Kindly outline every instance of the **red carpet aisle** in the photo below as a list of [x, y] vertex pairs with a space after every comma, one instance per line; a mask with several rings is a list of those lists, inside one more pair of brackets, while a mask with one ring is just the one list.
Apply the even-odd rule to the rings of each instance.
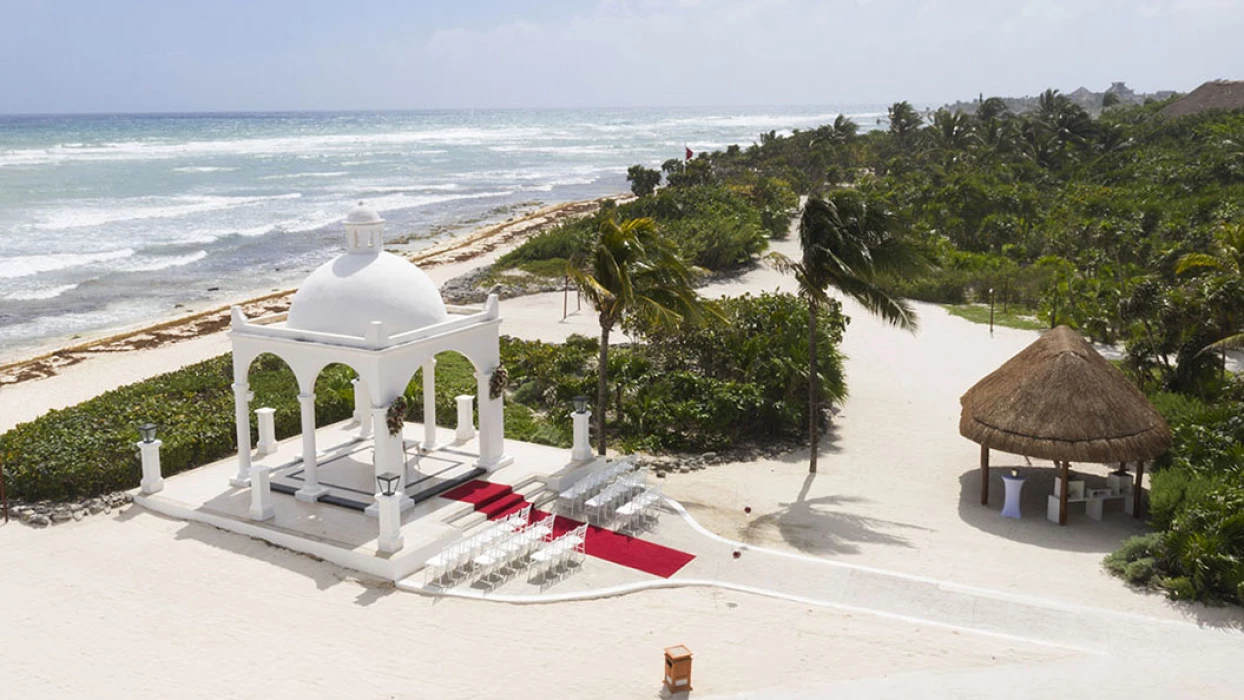
[[[693, 555], [609, 530], [589, 525], [585, 545], [586, 554], [667, 579], [695, 558]], [[473, 504], [476, 510], [485, 514], [491, 520], [499, 519], [526, 506], [528, 502], [508, 485], [475, 480], [444, 493], [441, 497]], [[555, 517], [552, 534], [556, 537], [582, 524], [572, 519], [533, 509], [532, 521], [540, 521], [547, 517]]]

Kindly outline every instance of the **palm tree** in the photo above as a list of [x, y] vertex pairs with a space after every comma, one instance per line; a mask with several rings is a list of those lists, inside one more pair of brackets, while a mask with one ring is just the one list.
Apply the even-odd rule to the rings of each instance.
[[854, 121], [842, 114], [838, 114], [832, 126], [832, 130], [840, 141], [849, 141], [857, 135], [858, 129], [858, 125]]
[[893, 104], [888, 111], [889, 129], [902, 148], [907, 148], [920, 126], [922, 121], [920, 115], [911, 104], [905, 101], [901, 101]]
[[1177, 275], [1206, 275], [1205, 295], [1210, 302], [1210, 308], [1214, 310], [1219, 333], [1229, 334], [1203, 348], [1202, 352], [1213, 350], [1220, 350], [1222, 371], [1225, 375], [1226, 350], [1244, 348], [1244, 333], [1236, 332], [1235, 321], [1244, 311], [1241, 307], [1239, 289], [1244, 283], [1244, 224], [1224, 224], [1216, 231], [1213, 245], [1209, 252], [1194, 252], [1185, 254], [1177, 261], [1175, 271]]
[[598, 448], [600, 456], [606, 453], [606, 416], [608, 397], [607, 373], [610, 332], [618, 323], [631, 316], [641, 318], [647, 327], [672, 328], [686, 320], [695, 321], [704, 308], [693, 288], [694, 268], [686, 263], [669, 243], [658, 235], [655, 223], [651, 218], [631, 219], [620, 223], [611, 216], [601, 222], [593, 245], [586, 255], [568, 265], [568, 273], [597, 311], [601, 330], [597, 410]]
[[911, 273], [924, 267], [924, 262], [912, 248], [892, 234], [890, 213], [855, 190], [833, 190], [827, 197], [810, 196], [803, 208], [799, 227], [802, 256], [798, 261], [779, 256], [773, 256], [779, 268], [793, 273], [799, 285], [800, 295], [807, 300], [809, 308], [809, 392], [810, 473], [816, 473], [818, 447], [819, 391], [819, 373], [817, 365], [817, 330], [821, 305], [829, 303], [828, 289], [832, 287], [860, 304], [869, 312], [900, 328], [913, 332], [917, 329], [917, 317], [907, 302], [891, 295], [876, 283], [879, 275]]

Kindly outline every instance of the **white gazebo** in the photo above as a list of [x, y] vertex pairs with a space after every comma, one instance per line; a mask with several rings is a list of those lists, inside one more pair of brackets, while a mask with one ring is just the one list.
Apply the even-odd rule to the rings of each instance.
[[401, 476], [398, 494], [406, 494], [405, 448], [400, 431], [393, 435], [387, 428], [387, 414], [416, 371], [423, 369], [424, 450], [436, 449], [435, 355], [453, 350], [468, 358], [476, 370], [479, 417], [477, 466], [490, 471], [508, 463], [503, 434], [503, 401], [491, 392], [493, 374], [500, 366], [498, 298], [490, 294], [481, 313], [450, 313], [433, 282], [413, 263], [383, 250], [382, 217], [360, 202], [345, 219], [346, 252], [316, 269], [295, 293], [287, 317], [247, 319], [239, 307], [233, 307], [231, 328], [238, 451], [238, 472], [230, 482], [237, 487], [250, 485], [252, 455], [248, 375], [252, 361], [265, 352], [282, 358], [296, 375], [301, 413], [301, 455], [303, 483], [294, 495], [301, 501], [316, 501], [327, 492], [317, 474], [315, 382], [323, 368], [337, 362], [351, 367], [358, 375], [355, 385], [357, 440], [374, 440], [374, 476], [393, 472]]

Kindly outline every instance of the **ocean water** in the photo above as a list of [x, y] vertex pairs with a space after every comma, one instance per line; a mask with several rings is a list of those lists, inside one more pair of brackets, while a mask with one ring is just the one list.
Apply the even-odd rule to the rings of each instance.
[[627, 191], [625, 169], [636, 162], [652, 166], [682, 156], [684, 144], [698, 152], [754, 142], [761, 131], [814, 127], [846, 112], [866, 129], [884, 110], [878, 106], [733, 109], [698, 109], [130, 115], [0, 116], [0, 357], [13, 358], [32, 348], [170, 316], [185, 307], [228, 302], [245, 293], [290, 287], [342, 248], [340, 222], [354, 202], [364, 200], [387, 218], [386, 240], [407, 238], [418, 248], [453, 232], [454, 224], [507, 218], [518, 205], [551, 204]]

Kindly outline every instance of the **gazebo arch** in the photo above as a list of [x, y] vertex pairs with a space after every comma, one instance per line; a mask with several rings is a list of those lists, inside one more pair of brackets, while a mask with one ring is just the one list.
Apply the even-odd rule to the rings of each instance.
[[402, 438], [384, 429], [389, 406], [404, 393], [412, 375], [422, 369], [425, 377], [425, 425], [433, 426], [425, 435], [424, 447], [432, 448], [435, 437], [435, 354], [449, 350], [460, 352], [476, 367], [479, 408], [479, 457], [475, 465], [491, 471], [505, 464], [503, 400], [490, 396], [492, 375], [500, 365], [499, 342], [500, 313], [497, 295], [489, 295], [482, 311], [471, 313], [449, 313], [432, 281], [412, 263], [383, 251], [382, 218], [360, 203], [346, 219], [347, 252], [315, 270], [294, 296], [288, 315], [248, 320], [239, 307], [232, 308], [231, 338], [234, 360], [234, 387], [238, 445], [238, 473], [230, 482], [236, 486], [248, 486], [251, 461], [248, 367], [264, 351], [284, 359], [298, 380], [302, 428], [302, 457], [304, 484], [295, 495], [301, 500], [316, 501], [327, 492], [318, 482], [315, 434], [315, 382], [322, 369], [333, 363], [347, 364], [357, 372], [356, 406], [371, 416], [359, 415], [360, 429], [357, 439], [373, 440], [375, 475], [390, 472], [400, 474], [399, 489], [406, 488]]
[[1066, 523], [1070, 461], [1108, 463], [1137, 461], [1134, 514], [1139, 515], [1140, 486], [1144, 462], [1162, 454], [1171, 446], [1171, 433], [1165, 421], [1140, 390], [1078, 334], [1064, 325], [1048, 332], [972, 387], [961, 398], [960, 434], [981, 445], [981, 504], [988, 504], [989, 449], [1055, 461], [1061, 470], [1059, 525]]

